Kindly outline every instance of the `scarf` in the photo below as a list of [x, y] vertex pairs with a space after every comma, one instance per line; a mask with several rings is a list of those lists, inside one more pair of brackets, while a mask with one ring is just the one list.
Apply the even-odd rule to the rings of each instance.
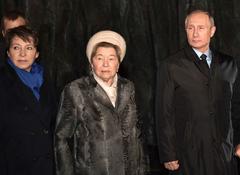
[[31, 68], [30, 72], [24, 70], [19, 68], [15, 65], [14, 64], [9, 58], [8, 60], [8, 64], [14, 69], [18, 76], [25, 85], [29, 87], [32, 91], [34, 95], [37, 99], [38, 101], [40, 98], [40, 90], [41, 86], [43, 83], [43, 67], [40, 65], [36, 63], [33, 63]]

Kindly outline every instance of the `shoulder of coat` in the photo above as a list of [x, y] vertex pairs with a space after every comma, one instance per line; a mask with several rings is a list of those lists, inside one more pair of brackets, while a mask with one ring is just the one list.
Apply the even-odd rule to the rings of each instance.
[[87, 77], [82, 77], [78, 79], [74, 80], [66, 85], [65, 88], [66, 89], [84, 89], [89, 88], [90, 82], [89, 77], [85, 76]]
[[213, 52], [212, 50], [213, 58], [220, 60], [219, 61], [219, 63], [225, 63], [223, 62], [230, 64], [234, 64], [236, 63], [234, 62], [238, 60], [234, 59], [235, 58], [231, 56], [222, 52], [214, 50]]
[[133, 85], [133, 82], [132, 81], [128, 79], [118, 75], [118, 82], [121, 84], [126, 84]]

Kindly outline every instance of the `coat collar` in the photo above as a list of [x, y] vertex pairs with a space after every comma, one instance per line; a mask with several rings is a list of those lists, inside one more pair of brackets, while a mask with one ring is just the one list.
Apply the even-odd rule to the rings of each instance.
[[131, 96], [131, 91], [130, 86], [127, 86], [127, 82], [126, 79], [124, 79], [119, 76], [118, 83], [117, 96], [116, 107], [118, 108], [116, 108], [119, 112], [124, 110], [125, 106], [130, 102], [128, 102]]
[[216, 52], [211, 47], [212, 55], [212, 60], [210, 70], [210, 74], [209, 74], [205, 72], [203, 67], [202, 66], [201, 64], [200, 66], [200, 61], [197, 55], [192, 48], [188, 45], [184, 48], [184, 51], [187, 56], [187, 59], [190, 59], [188, 60], [193, 61], [197, 68], [208, 78], [210, 77], [213, 72], [215, 68], [216, 64], [219, 60], [219, 57], [218, 57]]
[[9, 80], [8, 88], [12, 89], [11, 92], [15, 93], [16, 97], [20, 98], [22, 101], [26, 103], [26, 107], [30, 110], [35, 113], [36, 118], [40, 119], [43, 124], [47, 123], [46, 119], [43, 119], [40, 117], [39, 116], [44, 113], [48, 113], [49, 105], [51, 106], [53, 104], [49, 104], [46, 102], [49, 102], [49, 95], [47, 94], [49, 89], [48, 90], [47, 84], [48, 84], [45, 80], [46, 76], [44, 74], [44, 82], [41, 87], [40, 92], [41, 98], [40, 96], [39, 102], [36, 98], [32, 92], [30, 88], [29, 88], [23, 83], [22, 82], [14, 70], [10, 65], [6, 64], [5, 64], [4, 68], [8, 79]]
[[130, 97], [130, 90], [124, 85], [128, 82], [120, 76], [118, 74], [117, 92], [117, 96], [115, 108], [114, 107], [111, 102], [105, 91], [103, 89], [96, 81], [92, 75], [91, 75], [89, 76], [91, 85], [93, 88], [93, 92], [94, 100], [95, 100], [99, 103], [112, 110], [116, 110], [119, 111], [123, 110], [127, 103], [127, 99], [128, 101]]

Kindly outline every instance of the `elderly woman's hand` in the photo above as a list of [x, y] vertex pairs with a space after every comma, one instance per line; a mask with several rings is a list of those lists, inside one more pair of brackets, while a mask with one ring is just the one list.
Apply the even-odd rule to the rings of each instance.
[[164, 167], [169, 170], [173, 171], [178, 169], [179, 167], [179, 165], [178, 160], [174, 160], [176, 161], [166, 162], [164, 163]]

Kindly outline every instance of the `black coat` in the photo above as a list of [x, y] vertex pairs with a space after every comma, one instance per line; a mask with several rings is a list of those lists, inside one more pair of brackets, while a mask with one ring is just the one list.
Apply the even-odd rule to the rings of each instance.
[[53, 131], [54, 121], [55, 101], [52, 97], [52, 91], [46, 79], [45, 79], [41, 89], [41, 94], [40, 101], [37, 101], [31, 90], [26, 86], [21, 81], [14, 70], [7, 64], [0, 69], [0, 175], [54, 175], [53, 144]]
[[5, 63], [6, 57], [7, 55], [6, 52], [7, 54], [6, 50], [6, 46], [4, 38], [1, 36], [0, 37], [0, 67], [2, 67]]
[[105, 91], [97, 83], [94, 78], [91, 76], [76, 80], [71, 83], [64, 89], [60, 103], [60, 107], [57, 119], [55, 142], [56, 164], [58, 175], [144, 175], [144, 162], [141, 142], [139, 128], [137, 128], [138, 117], [137, 117], [135, 101], [134, 97], [135, 93], [133, 84], [129, 81], [120, 77], [118, 79], [118, 85], [116, 107], [114, 108]]
[[213, 59], [211, 65], [210, 74], [204, 73], [203, 68], [199, 63], [199, 59], [191, 47], [186, 47], [162, 63], [159, 68], [157, 81], [156, 108], [157, 130], [160, 158], [162, 162], [167, 162], [179, 159], [181, 172], [185, 175], [233, 175], [235, 171], [233, 160], [233, 131], [231, 117], [231, 104], [232, 90], [237, 74], [237, 67], [235, 61], [230, 57], [213, 51]]

